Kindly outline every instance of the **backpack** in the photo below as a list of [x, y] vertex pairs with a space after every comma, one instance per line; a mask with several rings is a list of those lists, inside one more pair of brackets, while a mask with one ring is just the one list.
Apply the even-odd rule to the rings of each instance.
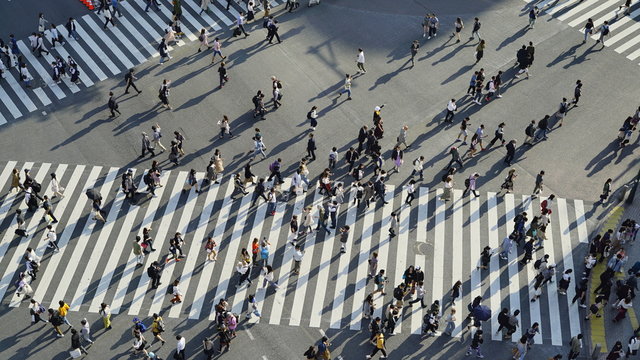
[[269, 19], [268, 18], [264, 20], [263, 23], [263, 28], [267, 28], [269, 23]]
[[468, 187], [466, 188], [470, 187], [470, 179], [466, 178], [468, 179], [465, 179], [464, 183], [465, 187]]
[[307, 114], [307, 119], [312, 119], [311, 115], [312, 113], [312, 111], [309, 111]]
[[539, 259], [534, 262], [534, 269], [540, 269], [542, 263], [542, 259]]
[[202, 35], [201, 34], [198, 38], [198, 39], [200, 42], [204, 41], [204, 36]]
[[164, 332], [165, 330], [165, 326], [164, 321], [160, 319], [161, 320], [157, 321], [157, 330], [160, 332]]
[[397, 300], [402, 300], [403, 296], [404, 298], [404, 294], [401, 288], [395, 288], [394, 291], [394, 298], [399, 299]]
[[149, 266], [147, 270], [147, 275], [148, 273], [149, 278], [153, 278], [154, 274], [155, 276], [155, 270], [154, 272], [153, 266]]
[[261, 258], [263, 259], [267, 259], [269, 256], [269, 252], [267, 248], [262, 248], [260, 252], [261, 254]]
[[489, 90], [490, 86], [489, 87], [490, 82], [486, 82], [488, 83], [485, 85], [485, 90]]
[[146, 173], [143, 179], [145, 184], [148, 185], [149, 185], [153, 184], [153, 180], [151, 174], [148, 172]]
[[144, 333], [147, 329], [147, 327], [141, 322], [137, 322], [134, 327], [142, 333]]
[[609, 27], [605, 27], [602, 32], [603, 35], [608, 35], [610, 30], [609, 31]]
[[277, 81], [277, 88], [280, 89], [283, 87], [280, 81]]
[[374, 283], [378, 285], [382, 284], [383, 280], [384, 280], [382, 276], [383, 275], [378, 274], [374, 279]]

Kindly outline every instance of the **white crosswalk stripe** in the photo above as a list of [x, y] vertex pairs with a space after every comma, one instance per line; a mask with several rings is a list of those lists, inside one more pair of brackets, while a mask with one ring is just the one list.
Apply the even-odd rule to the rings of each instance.
[[[52, 99], [61, 100], [112, 76], [116, 76], [148, 60], [159, 56], [157, 47], [172, 19], [172, 5], [170, 1], [162, 1], [159, 11], [144, 12], [144, 4], [129, 2], [121, 2], [123, 16], [115, 16], [116, 27], [109, 25], [108, 29], [103, 29], [104, 17], [91, 12], [75, 20], [79, 40], [72, 39], [64, 25], [59, 25], [55, 27], [67, 44], [52, 47], [50, 31], [45, 32], [45, 43], [51, 54], [36, 59], [25, 39], [18, 41], [19, 48], [34, 79], [32, 88], [25, 88], [16, 69], [4, 73], [5, 82], [0, 82], [0, 100], [4, 106], [0, 107], [0, 126], [14, 120], [19, 119], [43, 106], [52, 105]], [[246, 12], [246, 5], [233, 1], [229, 11], [224, 10], [225, 4], [210, 4], [208, 13], [200, 13], [199, 2], [187, 1], [182, 3], [182, 14], [181, 25], [184, 37], [168, 47], [169, 51], [193, 42], [198, 42], [198, 35], [203, 27], [210, 35], [227, 29], [235, 24], [235, 20], [241, 10]], [[78, 65], [80, 82], [72, 83], [69, 77], [62, 77], [60, 83], [55, 83], [52, 79], [51, 63], [57, 54], [66, 62], [70, 55]], [[273, 0], [272, 7], [285, 0]]]
[[[574, 262], [588, 235], [583, 200], [556, 199], [543, 250], [558, 267], [556, 281], [547, 285], [540, 300], [532, 303], [535, 271], [532, 262], [523, 267], [517, 263], [524, 251], [516, 246], [504, 261], [492, 255], [488, 270], [477, 269], [480, 252], [487, 245], [497, 252], [503, 238], [511, 233], [514, 215], [525, 210], [531, 219], [543, 200], [509, 194], [498, 198], [495, 193], [481, 193], [479, 198], [454, 190], [450, 203], [441, 201], [442, 190], [419, 187], [416, 192], [419, 196], [411, 207], [405, 204], [406, 190], [388, 184], [385, 199], [389, 203], [373, 202], [367, 210], [354, 204], [355, 190], [348, 187], [344, 203], [338, 208], [336, 229], [327, 234], [322, 230], [298, 237], [298, 243], [305, 251], [299, 275], [293, 274], [293, 248], [287, 223], [294, 214], [300, 218], [305, 206], [311, 206], [313, 217], [317, 214], [316, 206], [329, 200], [314, 189], [286, 200], [282, 193], [274, 217], [267, 213], [267, 203], [252, 205], [252, 196], [235, 193], [231, 179], [204, 187], [200, 195], [193, 189], [183, 193], [187, 172], [164, 172], [155, 198], [141, 192], [130, 202], [120, 190], [119, 180], [122, 169], [79, 165], [9, 162], [0, 165], [0, 184], [9, 187], [12, 169], [32, 169], [45, 194], [49, 193], [47, 175], [53, 171], [66, 189], [64, 198], [54, 202], [54, 212], [60, 221], [58, 227], [60, 253], [47, 250], [42, 210], [27, 215], [28, 237], [15, 238], [15, 209], [25, 207], [22, 194], [10, 193], [0, 198], [0, 222], [5, 228], [0, 243], [0, 298], [11, 307], [26, 307], [28, 302], [14, 294], [16, 277], [25, 267], [22, 257], [27, 247], [32, 247], [42, 259], [40, 276], [32, 284], [34, 298], [48, 306], [62, 300], [71, 304], [71, 319], [76, 311], [97, 312], [101, 302], [110, 304], [114, 313], [125, 313], [145, 319], [154, 313], [174, 318], [216, 319], [214, 305], [226, 298], [233, 313], [242, 314], [247, 310], [246, 295], [255, 294], [262, 317], [252, 317], [249, 322], [320, 328], [349, 328], [354, 331], [366, 328], [362, 307], [365, 297], [375, 289], [373, 279], [368, 278], [368, 260], [373, 250], [379, 253], [379, 269], [385, 269], [389, 279], [386, 289], [387, 295], [376, 294], [374, 316], [382, 316], [387, 304], [393, 301], [393, 290], [403, 279], [403, 273], [409, 265], [421, 266], [425, 273], [425, 304], [440, 300], [443, 319], [450, 312], [449, 290], [456, 280], [462, 281], [461, 297], [456, 300], [458, 311], [453, 336], [461, 336], [467, 304], [478, 295], [492, 311], [492, 318], [485, 324], [495, 340], [502, 340], [497, 331], [497, 315], [503, 307], [523, 310], [515, 340], [534, 322], [542, 324], [535, 343], [563, 344], [580, 331], [580, 309], [571, 300], [575, 292], [571, 285], [566, 296], [558, 294], [557, 283], [566, 269], [581, 271], [580, 261]], [[271, 244], [268, 262], [274, 269], [279, 288], [262, 289], [262, 274], [254, 267], [250, 284], [238, 288], [235, 267], [242, 247], [251, 251], [251, 241], [264, 235]], [[152, 290], [146, 268], [155, 260], [165, 265], [169, 240], [177, 232], [183, 233], [185, 244], [183, 261], [166, 263], [161, 278], [162, 286]], [[425, 312], [419, 304], [404, 308], [394, 332], [420, 334]], [[130, 243], [145, 227], [150, 228], [156, 251], [147, 254], [144, 266], [137, 267]], [[95, 187], [103, 195], [106, 224], [98, 224], [90, 218], [86, 190]], [[170, 305], [166, 287], [177, 278], [184, 296], [182, 304]], [[208, 263], [202, 244], [210, 234], [220, 248], [217, 261]], [[396, 237], [389, 238], [390, 216], [393, 210], [400, 216]], [[345, 253], [340, 253], [340, 227], [350, 226]], [[142, 191], [144, 169], [137, 169], [134, 180]], [[282, 190], [289, 189], [290, 179], [285, 179]], [[146, 208], [143, 215], [139, 213], [142, 202]]]
[[594, 33], [589, 37], [597, 41], [600, 37], [599, 28], [605, 21], [609, 21], [610, 33], [604, 37], [604, 44], [616, 52], [623, 55], [630, 60], [636, 60], [640, 55], [640, 9], [637, 2], [632, 2], [629, 15], [624, 15], [620, 7], [623, 3], [619, 0], [589, 0], [581, 1], [575, 0], [545, 1], [539, 2], [535, 0], [523, 0], [533, 6], [537, 6], [543, 11], [583, 33], [585, 24], [589, 17], [593, 19], [595, 26]]

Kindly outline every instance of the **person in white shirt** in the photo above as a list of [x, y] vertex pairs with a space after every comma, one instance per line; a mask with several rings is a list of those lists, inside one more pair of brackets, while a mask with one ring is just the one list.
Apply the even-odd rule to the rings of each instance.
[[66, 43], [62, 38], [56, 28], [54, 24], [51, 24], [50, 28], [50, 32], [51, 38], [52, 47], [55, 47], [56, 42], [60, 43], [61, 45], [65, 45]]
[[414, 168], [411, 175], [412, 177], [419, 173], [420, 176], [420, 180], [423, 180], [423, 172], [424, 160], [425, 160], [424, 156], [420, 156], [420, 157], [414, 160], [413, 164]]
[[179, 335], [176, 336], [177, 343], [176, 350], [176, 354], [178, 354], [180, 360], [181, 359], [186, 359], [185, 351], [186, 345], [186, 340], [183, 336]]
[[57, 244], [57, 235], [53, 229], [52, 225], [48, 225], [47, 227], [48, 231], [46, 236], [48, 241], [48, 246], [46, 247], [53, 248], [55, 252], [59, 252], [60, 250]]
[[244, 27], [244, 25], [246, 22], [244, 14], [245, 13], [241, 11], [238, 15], [236, 21], [238, 29], [245, 35], [245, 37], [249, 36], [250, 34], [247, 33]]
[[448, 102], [447, 106], [446, 113], [444, 120], [446, 122], [452, 122], [454, 116], [454, 112], [457, 110], [456, 99], [452, 99]]
[[405, 203], [410, 206], [412, 201], [415, 199], [415, 187], [416, 181], [412, 179], [406, 187], [407, 195], [407, 199], [406, 197]]
[[212, 45], [213, 53], [212, 61], [211, 64], [214, 64], [216, 55], [217, 53], [221, 58], [222, 60], [226, 59], [226, 56], [223, 56], [222, 52], [221, 54], [221, 45], [218, 37], [216, 37]]
[[299, 275], [300, 271], [300, 265], [303, 258], [304, 252], [301, 248], [300, 245], [295, 245], [295, 250], [293, 255], [294, 265], [293, 273], [297, 275]]
[[358, 71], [357, 73], [366, 73], [366, 69], [364, 67], [365, 62], [365, 58], [364, 54], [363, 49], [359, 48], [358, 51], [357, 60], [356, 60]]
[[350, 74], [345, 74], [345, 76], [344, 89], [339, 93], [338, 98], [340, 98], [342, 94], [346, 92], [348, 96], [347, 100], [351, 100], [351, 85], [352, 79]]

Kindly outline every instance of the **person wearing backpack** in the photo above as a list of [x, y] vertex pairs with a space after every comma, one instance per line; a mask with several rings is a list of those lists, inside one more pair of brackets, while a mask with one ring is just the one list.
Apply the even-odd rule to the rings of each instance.
[[49, 308], [48, 311], [49, 316], [49, 320], [48, 320], [51, 324], [56, 334], [56, 337], [61, 338], [59, 337], [64, 337], [64, 335], [61, 330], [60, 327], [64, 322], [62, 317], [60, 316], [58, 312], [51, 308]]
[[271, 173], [267, 181], [272, 181], [273, 177], [277, 178], [279, 184], [285, 183], [284, 182], [280, 172], [281, 168], [282, 160], [281, 158], [277, 158], [277, 160], [273, 162], [273, 163], [269, 165], [269, 170]]
[[604, 37], [608, 35], [609, 35], [610, 31], [609, 23], [608, 21], [604, 21], [604, 22], [600, 27], [598, 31], [600, 34], [600, 36], [596, 43], [601, 43], [603, 49], [605, 46], [604, 41]]
[[373, 293], [374, 295], [379, 292], [383, 295], [383, 296], [387, 294], [384, 292], [385, 286], [387, 282], [387, 278], [385, 275], [385, 270], [383, 269], [382, 268], [374, 278], [374, 282], [376, 286], [376, 288]]
[[559, 120], [558, 127], [562, 127], [563, 121], [569, 109], [569, 105], [566, 98], [564, 97], [563, 96], [561, 103], [559, 104], [559, 108], [555, 115], [556, 120]]
[[316, 109], [317, 111], [317, 106], [312, 106], [311, 110], [307, 113], [307, 119], [310, 121], [311, 131], [314, 131], [318, 124], [317, 119], [318, 115]]
[[311, 345], [305, 352], [305, 353], [302, 355], [306, 357], [306, 359], [316, 359], [317, 355], [317, 353], [315, 349], [315, 346]]

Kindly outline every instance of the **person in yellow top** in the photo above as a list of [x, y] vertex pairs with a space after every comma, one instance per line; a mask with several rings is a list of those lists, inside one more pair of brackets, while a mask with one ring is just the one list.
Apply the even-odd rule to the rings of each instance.
[[385, 340], [384, 336], [382, 332], [381, 332], [376, 335], [375, 342], [376, 346], [371, 354], [366, 356], [367, 359], [371, 359], [376, 353], [380, 351], [383, 355], [382, 354], [381, 358], [387, 358]]
[[58, 312], [62, 319], [65, 324], [69, 325], [69, 329], [73, 328], [72, 327], [71, 323], [68, 321], [67, 316], [68, 311], [70, 307], [63, 300], [59, 300], [59, 305]]
[[165, 343], [165, 340], [161, 337], [161, 333], [165, 331], [165, 325], [162, 317], [160, 316], [156, 313], [154, 313], [152, 317], [153, 317], [153, 322], [151, 326], [151, 329], [155, 339], [161, 341], [162, 345], [166, 344]]

